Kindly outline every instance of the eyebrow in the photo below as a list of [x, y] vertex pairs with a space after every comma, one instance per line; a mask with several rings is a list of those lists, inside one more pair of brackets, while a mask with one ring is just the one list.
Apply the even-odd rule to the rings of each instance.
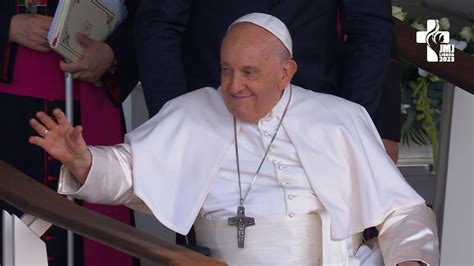
[[258, 72], [256, 73], [260, 72], [260, 69], [254, 66], [245, 66], [241, 69], [244, 70], [249, 70], [254, 72]]

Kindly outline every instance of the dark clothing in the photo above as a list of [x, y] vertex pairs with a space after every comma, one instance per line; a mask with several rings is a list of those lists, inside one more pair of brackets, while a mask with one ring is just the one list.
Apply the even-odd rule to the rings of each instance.
[[372, 118], [382, 138], [387, 139], [394, 140], [398, 142], [400, 141], [401, 133], [401, 119], [400, 115], [401, 95], [400, 81], [401, 79], [400, 61], [398, 61], [398, 53], [396, 45], [394, 40], [388, 72], [383, 85], [381, 99], [380, 103]]
[[[4, 127], [0, 134], [0, 159], [10, 164], [53, 190], [57, 190], [59, 171], [61, 163], [44, 152], [41, 148], [28, 143], [29, 136], [37, 135], [27, 122], [39, 111], [44, 111], [49, 114], [55, 108], [60, 108], [64, 110], [64, 101], [60, 99], [48, 99], [38, 87], [33, 87], [31, 91], [39, 91], [40, 97], [32, 97], [14, 94], [17, 91], [0, 92], [0, 119]], [[112, 107], [109, 100], [118, 106], [135, 86], [138, 80], [138, 69], [136, 61], [133, 37], [133, 26], [136, 7], [135, 0], [127, 1], [128, 17], [106, 41], [114, 52], [118, 70], [115, 75], [104, 75], [103, 80], [108, 93], [108, 99], [104, 91], [100, 91], [108, 106], [103, 108], [99, 103], [97, 110], [103, 111], [108, 107], [118, 111], [113, 114], [118, 114], [120, 109]], [[10, 86], [17, 81], [30, 78], [27, 73], [14, 72], [14, 66], [17, 55], [18, 44], [8, 42], [9, 30], [11, 18], [16, 14], [25, 13], [25, 6], [16, 0], [1, 0], [0, 5], [0, 81]], [[67, 255], [66, 230], [53, 226], [41, 237], [46, 244], [49, 265], [67, 265]], [[91, 240], [84, 239], [84, 245], [81, 237], [75, 235], [75, 265], [86, 265], [89, 257], [98, 255], [90, 252], [93, 247], [103, 258], [107, 259], [108, 254], [105, 247], [90, 244]], [[106, 132], [106, 138], [110, 140], [122, 137], [120, 127], [113, 133], [110, 124], [120, 124], [120, 116], [108, 117], [109, 121], [102, 121], [104, 128], [93, 127], [85, 129], [91, 137], [96, 132]], [[57, 5], [58, 0], [48, 0], [46, 5], [38, 7], [37, 14], [53, 16]], [[80, 116], [81, 110], [85, 109], [81, 101], [77, 100], [74, 104], [76, 123], [86, 122], [84, 118]], [[130, 221], [128, 216], [132, 213], [123, 207], [109, 207], [108, 213], [111, 217], [118, 213], [123, 214]], [[3, 201], [0, 201], [0, 208], [21, 217], [21, 212]], [[131, 257], [113, 250], [115, 257], [125, 258], [120, 265], [132, 265]], [[51, 73], [47, 72], [39, 66], [37, 71], [48, 79]], [[99, 144], [116, 144], [101, 140]], [[92, 204], [84, 203], [90, 209]], [[106, 90], [102, 87], [95, 90]], [[59, 59], [57, 69], [59, 73]], [[84, 260], [83, 251], [86, 256]], [[91, 101], [95, 103], [100, 101]]]
[[[128, 17], [119, 26], [115, 32], [105, 41], [113, 50], [117, 64], [118, 72], [113, 76], [105, 75], [103, 81], [110, 94], [113, 101], [117, 104], [121, 103], [134, 88], [138, 80], [138, 69], [135, 52], [135, 45], [133, 41], [134, 35], [133, 29], [134, 23], [134, 17], [136, 9], [136, 0], [126, 1], [128, 12]], [[16, 14], [23, 13], [22, 7], [18, 6], [18, 0], [2, 0], [0, 3], [0, 82], [11, 82], [17, 44], [8, 41], [10, 22], [11, 18]], [[58, 0], [48, 0], [47, 7], [38, 9], [38, 14], [53, 16], [58, 2]]]
[[[221, 41], [228, 26], [237, 18], [247, 13], [258, 12], [271, 14], [281, 19], [288, 27], [293, 39], [293, 50], [298, 69], [293, 79], [292, 83], [314, 91], [335, 94], [363, 105], [373, 117], [381, 102], [382, 88], [389, 64], [390, 49], [394, 35], [390, 1], [370, 0], [357, 1], [345, 0], [341, 1], [307, 0], [238, 0], [229, 1], [215, 0], [140, 0], [136, 18], [136, 43], [141, 79], [144, 89], [145, 97], [150, 115], [156, 114], [164, 103], [174, 97], [205, 86], [218, 87], [220, 82], [219, 54]], [[338, 8], [340, 12], [342, 31], [346, 33], [347, 37], [343, 45], [339, 40], [338, 31]], [[394, 110], [389, 111], [399, 113], [399, 106]]]

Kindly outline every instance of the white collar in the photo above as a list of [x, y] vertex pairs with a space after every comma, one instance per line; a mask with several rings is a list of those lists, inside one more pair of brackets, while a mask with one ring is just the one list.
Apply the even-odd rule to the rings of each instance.
[[268, 114], [259, 120], [259, 122], [264, 119], [268, 120], [272, 120], [275, 119], [280, 120], [286, 107], [288, 101], [290, 96], [290, 83], [284, 90], [281, 98]]

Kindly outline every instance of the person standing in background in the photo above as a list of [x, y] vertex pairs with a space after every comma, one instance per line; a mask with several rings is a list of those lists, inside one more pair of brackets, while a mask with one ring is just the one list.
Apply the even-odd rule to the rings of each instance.
[[[54, 0], [5, 0], [0, 3], [0, 110], [3, 127], [0, 133], [0, 159], [6, 162], [56, 191], [60, 163], [39, 149], [29, 144], [28, 139], [32, 132], [28, 124], [22, 122], [34, 116], [39, 109], [47, 113], [57, 107], [64, 108], [64, 71], [72, 72], [74, 77], [74, 106], [75, 120], [85, 126], [84, 136], [91, 142], [100, 145], [110, 145], [122, 142], [124, 129], [121, 117], [121, 103], [138, 81], [137, 67], [133, 39], [133, 24], [136, 7], [136, 1], [126, 1], [128, 16], [111, 36], [104, 42], [98, 42], [79, 34], [77, 37], [85, 49], [82, 60], [68, 65], [47, 46], [47, 36], [58, 1]], [[76, 236], [76, 257], [75, 265], [132, 265], [132, 260], [130, 256], [87, 239], [82, 240]], [[42, 238], [47, 245], [49, 265], [66, 265], [66, 232], [62, 229], [53, 226]], [[127, 208], [96, 205], [83, 202], [84, 206], [129, 224], [131, 223], [131, 213]], [[1, 208], [20, 216], [20, 211], [2, 201]], [[104, 85], [98, 86], [92, 85], [98, 81]]]

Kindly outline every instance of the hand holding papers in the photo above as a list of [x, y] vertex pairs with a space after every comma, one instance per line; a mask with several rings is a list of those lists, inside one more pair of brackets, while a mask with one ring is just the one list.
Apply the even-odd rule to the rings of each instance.
[[9, 41], [17, 43], [21, 45], [40, 52], [45, 52], [50, 50], [49, 46], [44, 46], [46, 39], [48, 30], [50, 27], [52, 19], [51, 17], [39, 15], [31, 14], [18, 14], [13, 16], [10, 23]]
[[102, 42], [112, 33], [115, 28], [123, 19], [126, 15], [126, 9], [121, 0], [108, 0], [104, 1], [94, 0], [60, 0], [48, 35], [48, 41], [52, 49], [59, 53], [67, 60], [73, 62], [79, 61], [83, 57], [84, 48], [77, 38], [77, 33], [79, 32], [94, 40]]
[[60, 67], [63, 71], [73, 73], [73, 78], [96, 83], [101, 77], [114, 62], [114, 51], [105, 43], [96, 41], [87, 37], [81, 33], [77, 33], [78, 42], [84, 47], [82, 58], [78, 62], [67, 63], [63, 61], [60, 62]]

